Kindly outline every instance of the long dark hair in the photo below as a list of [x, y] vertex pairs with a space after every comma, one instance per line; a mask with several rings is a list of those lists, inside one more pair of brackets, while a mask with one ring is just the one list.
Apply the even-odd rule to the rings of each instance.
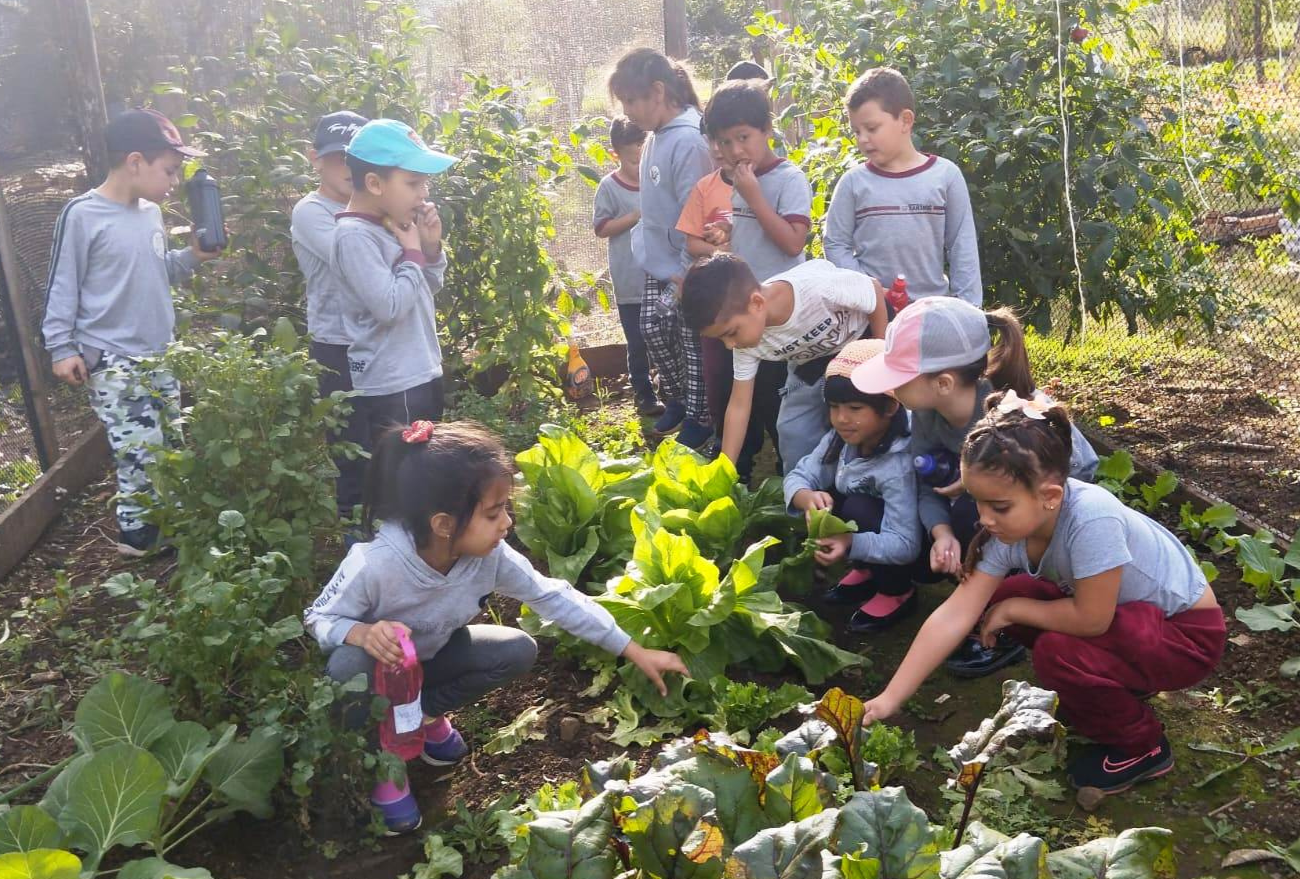
[[375, 519], [399, 521], [411, 535], [417, 547], [426, 547], [431, 537], [430, 519], [440, 513], [449, 514], [456, 522], [455, 538], [467, 527], [488, 484], [513, 473], [513, 461], [497, 437], [478, 423], [461, 421], [444, 423], [417, 422], [409, 427], [395, 426], [385, 431], [377, 444], [368, 469], [363, 508], [364, 528], [373, 535]]
[[[1003, 475], [1033, 491], [1045, 480], [1065, 481], [1069, 476], [1072, 447], [1071, 420], [1065, 407], [1055, 403], [1039, 409], [1042, 418], [1032, 418], [1019, 408], [1004, 412], [998, 408], [1007, 396], [1006, 392], [994, 392], [986, 400], [986, 414], [969, 432], [962, 446], [961, 459], [964, 467], [976, 468]], [[972, 541], [964, 565], [967, 574], [972, 571], [990, 534], [982, 528]]]
[[1025, 344], [1023, 327], [1015, 313], [1009, 308], [1003, 307], [984, 313], [991, 335], [996, 333], [997, 341], [987, 355], [964, 367], [944, 371], [953, 373], [963, 385], [972, 385], [986, 377], [996, 390], [1015, 390], [1021, 397], [1029, 397], [1036, 389], [1030, 370], [1028, 354]]
[[[909, 435], [910, 431], [907, 412], [892, 396], [885, 394], [868, 394], [857, 389], [847, 375], [832, 375], [825, 378], [823, 396], [828, 404], [840, 404], [855, 403], [868, 406], [879, 415], [887, 416], [891, 406], [895, 407], [888, 429], [875, 448], [868, 451], [869, 455], [879, 454], [889, 449], [898, 438]], [[845, 445], [844, 441], [837, 433], [832, 439], [822, 462], [826, 464], [836, 463]]]
[[608, 86], [611, 96], [619, 100], [642, 97], [650, 91], [656, 82], [664, 83], [665, 97], [669, 103], [682, 108], [692, 106], [699, 109], [701, 105], [688, 72], [680, 63], [672, 61], [655, 49], [644, 47], [630, 51], [620, 58], [609, 78]]

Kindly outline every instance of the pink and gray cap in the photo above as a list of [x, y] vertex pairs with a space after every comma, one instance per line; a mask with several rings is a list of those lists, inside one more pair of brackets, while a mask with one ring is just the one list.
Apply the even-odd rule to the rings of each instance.
[[974, 363], [990, 351], [991, 341], [987, 320], [983, 311], [960, 299], [938, 296], [922, 298], [903, 309], [889, 325], [885, 336], [883, 352], [854, 369], [851, 379], [855, 387], [863, 393], [876, 394], [890, 392], [918, 376], [964, 367]]

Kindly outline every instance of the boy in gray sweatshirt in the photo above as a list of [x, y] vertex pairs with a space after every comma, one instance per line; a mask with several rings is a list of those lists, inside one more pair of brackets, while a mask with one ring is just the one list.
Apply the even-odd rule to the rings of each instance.
[[175, 320], [170, 285], [187, 281], [200, 264], [220, 254], [201, 251], [195, 239], [185, 250], [169, 251], [159, 205], [178, 182], [183, 158], [204, 155], [184, 144], [175, 125], [154, 110], [136, 109], [117, 115], [104, 129], [111, 170], [102, 185], [68, 202], [55, 225], [42, 333], [57, 378], [71, 385], [88, 387], [92, 407], [104, 424], [117, 466], [118, 553], [139, 557], [157, 546], [158, 529], [142, 521], [144, 506], [136, 496], [154, 494], [144, 467], [153, 459], [147, 448], [163, 443], [162, 422], [166, 409], [174, 409], [180, 394], [173, 376], [143, 366], [142, 360], [162, 354], [172, 340]]
[[958, 166], [943, 158], [918, 152], [912, 141], [915, 102], [908, 83], [896, 70], [875, 67], [850, 86], [847, 102], [850, 122], [866, 162], [844, 174], [836, 186], [827, 212], [823, 242], [826, 258], [838, 266], [879, 278], [887, 287], [896, 276], [905, 276], [910, 301], [931, 296], [955, 296], [981, 308], [982, 290], [976, 234], [968, 189]]

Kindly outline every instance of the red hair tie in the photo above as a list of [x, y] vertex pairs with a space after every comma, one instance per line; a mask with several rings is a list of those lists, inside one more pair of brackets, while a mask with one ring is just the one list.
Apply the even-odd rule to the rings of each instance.
[[417, 420], [402, 431], [402, 440], [406, 443], [414, 444], [417, 443], [427, 443], [431, 438], [435, 427], [433, 422], [425, 420]]

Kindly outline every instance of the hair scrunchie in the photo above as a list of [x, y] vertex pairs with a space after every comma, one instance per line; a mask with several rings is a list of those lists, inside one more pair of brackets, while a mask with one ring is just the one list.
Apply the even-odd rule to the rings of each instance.
[[412, 444], [421, 443], [427, 443], [432, 437], [435, 426], [433, 422], [425, 420], [417, 420], [408, 427], [404, 429], [401, 436], [404, 443]]

